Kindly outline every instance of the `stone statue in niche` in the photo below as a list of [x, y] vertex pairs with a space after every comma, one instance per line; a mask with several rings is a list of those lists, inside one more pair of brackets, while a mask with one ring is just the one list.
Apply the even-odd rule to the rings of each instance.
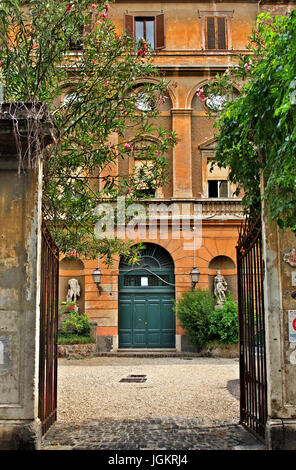
[[78, 297], [80, 296], [80, 286], [78, 280], [74, 278], [68, 280], [68, 291], [66, 299], [67, 302], [73, 301], [76, 302]]
[[217, 274], [214, 280], [214, 294], [217, 299], [217, 306], [222, 306], [223, 303], [226, 297], [227, 287], [227, 283], [223, 275], [221, 275], [221, 271], [217, 269]]

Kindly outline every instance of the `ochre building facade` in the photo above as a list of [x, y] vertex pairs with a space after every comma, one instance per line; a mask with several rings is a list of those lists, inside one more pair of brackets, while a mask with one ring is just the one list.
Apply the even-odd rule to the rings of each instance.
[[[81, 294], [78, 301], [80, 311], [85, 311], [91, 320], [97, 323], [97, 342], [99, 351], [105, 351], [157, 349], [183, 351], [191, 349], [183, 329], [179, 326], [173, 306], [174, 300], [193, 288], [191, 272], [193, 268], [198, 268], [200, 275], [195, 287], [206, 288], [213, 292], [214, 277], [219, 269], [226, 280], [232, 296], [236, 300], [236, 246], [240, 224], [244, 216], [240, 197], [234, 195], [235, 188], [228, 180], [228, 170], [215, 168], [211, 173], [210, 166], [215, 154], [216, 139], [214, 135], [213, 120], [207, 117], [205, 103], [199, 99], [196, 92], [218, 73], [222, 73], [234, 64], [238, 54], [248, 54], [246, 47], [258, 13], [270, 11], [274, 14], [287, 14], [291, 8], [287, 2], [214, 2], [177, 1], [149, 2], [117, 0], [110, 8], [109, 15], [120, 36], [125, 29], [132, 35], [146, 38], [157, 51], [154, 61], [170, 84], [169, 93], [160, 109], [158, 120], [162, 127], [176, 131], [179, 141], [167, 156], [169, 163], [169, 178], [167, 184], [157, 190], [149, 202], [166, 209], [148, 225], [141, 224], [132, 233], [133, 243], [143, 242], [147, 245], [140, 264], [134, 269], [116, 258], [112, 267], [106, 267], [101, 260], [99, 265], [102, 275], [99, 291], [93, 280], [93, 271], [98, 265], [98, 261], [60, 259], [60, 301], [65, 300], [67, 293], [67, 283], [70, 278], [77, 278], [81, 287]], [[137, 163], [131, 160], [119, 162], [115, 171], [127, 177]], [[234, 93], [240, 93], [239, 84]]]

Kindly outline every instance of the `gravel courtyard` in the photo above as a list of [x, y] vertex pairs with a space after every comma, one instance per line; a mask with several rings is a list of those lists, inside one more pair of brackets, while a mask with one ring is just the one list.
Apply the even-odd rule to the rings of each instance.
[[[219, 422], [238, 423], [239, 417], [239, 366], [238, 359], [213, 358], [194, 357], [189, 359], [182, 357], [141, 358], [133, 357], [97, 357], [89, 359], [75, 360], [59, 359], [58, 376], [58, 423], [79, 423], [102, 418], [119, 419], [131, 419], [169, 417], [190, 418], [198, 419], [202, 423]], [[119, 382], [130, 375], [145, 375], [147, 380], [139, 383]]]

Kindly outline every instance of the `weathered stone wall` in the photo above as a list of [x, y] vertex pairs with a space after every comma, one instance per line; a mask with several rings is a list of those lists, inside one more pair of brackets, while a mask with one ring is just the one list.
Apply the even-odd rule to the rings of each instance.
[[[40, 156], [37, 156], [34, 168], [29, 168], [26, 159], [22, 163], [22, 171], [18, 174], [19, 160], [15, 139], [9, 119], [0, 119], [0, 269], [0, 348], [2, 352], [0, 356], [0, 449], [39, 449], [41, 439], [41, 427], [38, 418], [38, 395], [40, 303], [41, 231], [42, 214], [41, 209], [42, 185], [42, 165]], [[22, 147], [26, 149], [26, 132], [21, 127]], [[40, 127], [40, 140], [44, 136]], [[2, 104], [2, 112], [6, 105]], [[24, 120], [27, 115], [21, 115]]]
[[0, 204], [1, 232], [0, 291], [1, 304], [0, 309], [0, 338], [4, 348], [4, 359], [0, 365], [0, 442], [4, 445], [1, 436], [2, 429], [6, 429], [5, 419], [14, 420], [17, 424], [21, 420], [36, 420], [36, 390], [33, 385], [38, 363], [35, 346], [39, 331], [38, 326], [38, 302], [37, 291], [39, 260], [37, 250], [41, 214], [38, 210], [40, 194], [37, 172], [30, 171], [20, 177], [17, 173], [17, 169], [13, 167], [16, 161], [0, 160], [0, 168], [1, 206]]
[[95, 356], [97, 352], [97, 348], [95, 343], [87, 343], [89, 344], [85, 344], [63, 345], [59, 345], [58, 348], [58, 357], [61, 358], [76, 359], [89, 358]]
[[[294, 265], [293, 261], [293, 248], [296, 252], [296, 237], [291, 231], [284, 232], [275, 227], [271, 227], [265, 218], [264, 229], [264, 249], [265, 275], [264, 284], [266, 328], [267, 367], [268, 401], [267, 442], [268, 448], [275, 450], [296, 450], [296, 342], [290, 334], [292, 329], [290, 325], [289, 311], [296, 311], [296, 299], [292, 297], [292, 293], [296, 291], [296, 287], [292, 285], [292, 273], [296, 271], [296, 255], [294, 255]], [[289, 253], [292, 263], [289, 263]]]

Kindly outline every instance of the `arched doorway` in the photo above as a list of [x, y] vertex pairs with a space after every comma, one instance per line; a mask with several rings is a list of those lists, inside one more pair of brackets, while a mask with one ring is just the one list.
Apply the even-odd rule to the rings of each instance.
[[140, 263], [136, 265], [130, 265], [121, 260], [119, 267], [119, 289], [118, 312], [118, 326], [119, 348], [147, 349], [154, 348], [175, 348], [175, 316], [173, 308], [175, 296], [174, 277], [174, 266], [172, 258], [166, 250], [155, 244], [147, 243], [141, 253]]

